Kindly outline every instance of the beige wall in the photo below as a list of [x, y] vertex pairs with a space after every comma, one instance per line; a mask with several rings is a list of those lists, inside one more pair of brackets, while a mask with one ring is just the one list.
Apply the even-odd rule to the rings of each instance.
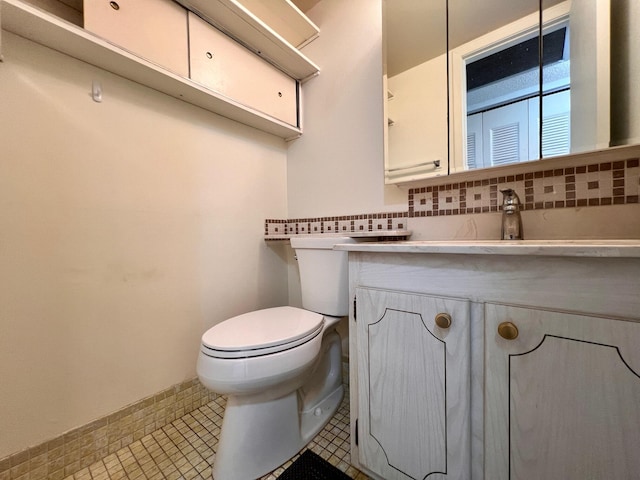
[[382, 63], [382, 13], [381, 0], [323, 0], [306, 13], [321, 30], [320, 37], [303, 49], [303, 53], [314, 60], [321, 68], [320, 75], [304, 85], [304, 135], [289, 146], [288, 159], [288, 190], [289, 218], [394, 211], [404, 208], [405, 196], [395, 187], [384, 186]]
[[[287, 304], [286, 251], [264, 245], [264, 218], [286, 218], [286, 144], [280, 139], [230, 121], [2, 31], [4, 63], [0, 63], [0, 406], [0, 457], [41, 442], [194, 376], [201, 332], [224, 318], [257, 308]], [[89, 95], [93, 79], [102, 82], [104, 102], [95, 104]]]

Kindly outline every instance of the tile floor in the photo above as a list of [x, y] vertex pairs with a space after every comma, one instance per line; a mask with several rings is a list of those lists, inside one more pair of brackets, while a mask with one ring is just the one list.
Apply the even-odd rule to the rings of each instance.
[[[211, 480], [211, 467], [214, 460], [226, 400], [223, 396], [161, 428], [65, 479], [72, 480]], [[337, 413], [307, 447], [354, 479], [365, 480], [369, 478], [350, 464], [349, 441], [349, 397], [347, 392]], [[276, 478], [299, 456], [297, 456], [274, 471], [264, 476], [261, 480], [271, 480]]]

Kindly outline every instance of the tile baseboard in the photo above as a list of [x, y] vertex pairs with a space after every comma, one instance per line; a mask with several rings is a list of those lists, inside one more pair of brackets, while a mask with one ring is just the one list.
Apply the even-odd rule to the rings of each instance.
[[162, 427], [214, 400], [218, 395], [209, 391], [195, 378], [170, 387], [156, 394], [143, 399], [85, 425], [73, 429], [50, 440], [10, 455], [0, 460], [0, 480], [60, 480], [127, 446]]

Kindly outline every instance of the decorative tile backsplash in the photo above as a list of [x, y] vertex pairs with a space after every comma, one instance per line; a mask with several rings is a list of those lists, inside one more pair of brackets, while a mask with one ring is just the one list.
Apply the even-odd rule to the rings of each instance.
[[523, 210], [530, 210], [632, 204], [639, 204], [640, 186], [640, 159], [636, 157], [622, 160], [598, 162], [593, 159], [582, 165], [560, 168], [535, 170], [512, 175], [494, 176], [477, 180], [409, 189], [407, 199], [408, 207], [406, 212], [376, 213], [348, 216], [282, 220], [270, 219], [265, 220], [265, 239], [272, 240], [287, 238], [292, 235], [376, 232], [407, 230], [407, 218], [487, 213], [501, 211], [502, 195], [499, 191], [510, 187], [515, 190], [523, 205]]
[[502, 176], [473, 181], [410, 189], [408, 195], [409, 217], [469, 214], [473, 213], [496, 212], [500, 210], [501, 198], [500, 190], [512, 187], [518, 194], [525, 210], [625, 204], [638, 202], [640, 187], [640, 163], [638, 158], [621, 161], [598, 163], [574, 167], [550, 169], [508, 176]]
[[287, 238], [292, 235], [319, 234], [342, 234], [365, 233], [384, 231], [407, 230], [408, 212], [396, 212], [392, 213], [376, 213], [360, 215], [281, 220], [271, 219], [265, 220], [265, 239], [276, 239]]

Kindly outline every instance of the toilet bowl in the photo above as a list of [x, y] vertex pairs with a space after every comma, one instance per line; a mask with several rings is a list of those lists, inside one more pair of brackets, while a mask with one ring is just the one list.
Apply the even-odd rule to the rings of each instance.
[[[249, 479], [258, 477], [274, 469], [289, 459], [315, 436], [335, 412], [343, 397], [341, 370], [341, 339], [333, 329], [339, 318], [326, 316], [293, 307], [277, 307], [253, 312], [229, 319], [215, 326], [203, 335], [197, 369], [202, 385], [217, 393], [228, 395], [218, 447], [214, 464], [213, 478], [217, 480]], [[235, 344], [231, 333], [235, 330], [240, 333]]]
[[311, 237], [291, 238], [300, 267], [303, 309], [287, 306], [249, 312], [226, 320], [214, 326], [203, 335], [196, 371], [201, 381], [209, 390], [228, 396], [213, 469], [213, 479], [218, 480], [244, 480], [257, 478], [273, 470], [295, 455], [323, 428], [338, 408], [343, 398], [341, 337], [334, 330], [341, 317], [348, 314], [347, 252], [331, 250], [336, 243], [354, 243], [355, 239], [344, 237]]

